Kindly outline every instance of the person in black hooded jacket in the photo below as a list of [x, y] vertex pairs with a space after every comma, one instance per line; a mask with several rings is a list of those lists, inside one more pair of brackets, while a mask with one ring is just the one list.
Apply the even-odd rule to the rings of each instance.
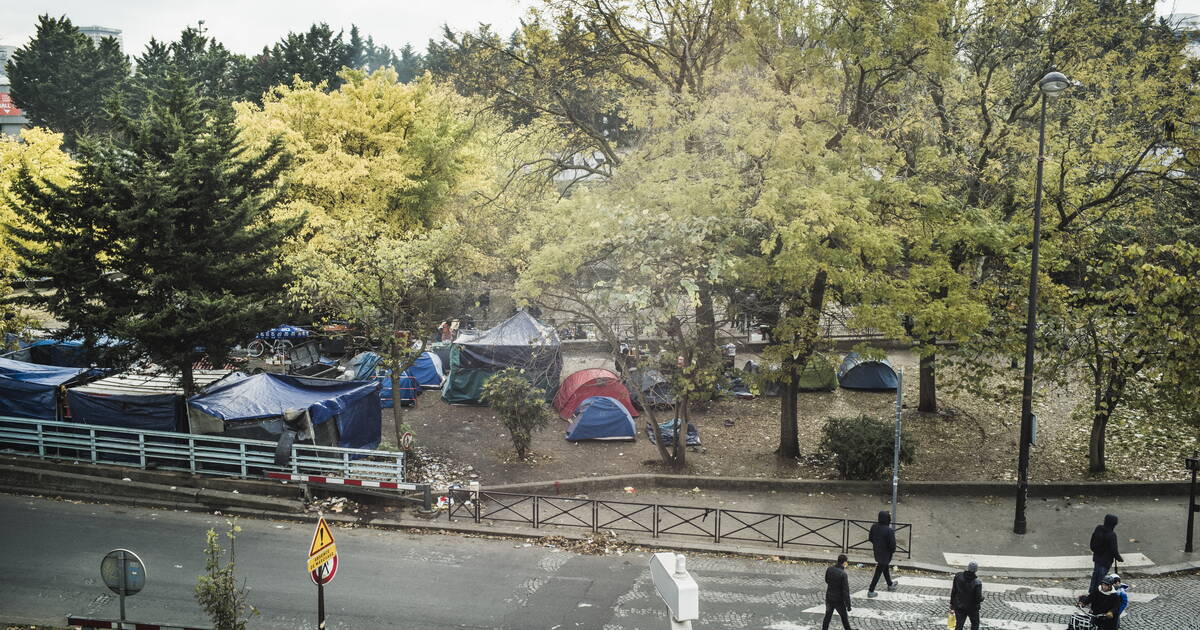
[[950, 600], [951, 608], [955, 614], [956, 620], [955, 630], [962, 630], [965, 620], [970, 619], [971, 623], [971, 630], [980, 630], [980, 608], [984, 598], [982, 584], [977, 577], [978, 564], [970, 561], [966, 570], [955, 575], [953, 579]]
[[1118, 523], [1118, 516], [1107, 513], [1102, 524], [1097, 526], [1092, 534], [1090, 542], [1090, 549], [1093, 553], [1094, 570], [1089, 587], [1089, 592], [1094, 590], [1108, 572], [1114, 561], [1125, 562], [1118, 550], [1118, 541], [1115, 532], [1115, 528]]
[[877, 522], [870, 528], [868, 538], [872, 545], [874, 558], [877, 565], [868, 590], [868, 597], [875, 597], [877, 594], [875, 590], [881, 575], [884, 577], [889, 591], [895, 591], [895, 583], [890, 575], [890, 564], [896, 548], [895, 532], [891, 525], [891, 517], [889, 511], [879, 511]]
[[852, 607], [850, 599], [848, 576], [845, 570], [848, 564], [848, 557], [844, 554], [839, 554], [836, 564], [826, 569], [825, 580], [827, 587], [825, 599], [826, 609], [821, 630], [828, 630], [834, 612], [838, 613], [841, 619], [844, 630], [851, 630], [848, 619], [848, 614]]

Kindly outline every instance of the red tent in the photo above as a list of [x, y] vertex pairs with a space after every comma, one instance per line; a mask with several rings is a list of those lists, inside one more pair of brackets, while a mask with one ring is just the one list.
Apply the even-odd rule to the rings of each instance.
[[633, 405], [628, 391], [615, 373], [604, 369], [586, 369], [574, 373], [567, 377], [561, 385], [552, 404], [562, 418], [567, 419], [572, 417], [578, 405], [588, 398], [594, 396], [606, 396], [616, 399], [629, 411], [630, 415], [635, 417], [639, 414]]

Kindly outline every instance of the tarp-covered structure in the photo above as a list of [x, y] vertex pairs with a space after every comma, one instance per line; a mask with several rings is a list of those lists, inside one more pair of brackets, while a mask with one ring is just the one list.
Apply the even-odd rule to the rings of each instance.
[[193, 432], [216, 433], [261, 439], [276, 439], [284, 429], [283, 415], [287, 410], [306, 410], [316, 435], [327, 436], [328, 443], [319, 439], [317, 443], [359, 449], [373, 449], [379, 446], [381, 434], [380, 385], [378, 381], [347, 381], [265, 373], [260, 373], [247, 378], [212, 388], [206, 393], [192, 397], [188, 402]]
[[40, 339], [29, 342], [19, 341], [19, 349], [5, 354], [3, 358], [43, 365], [66, 367], [113, 367], [113, 355], [125, 342], [107, 337], [99, 337], [90, 348], [82, 340], [60, 339]]
[[613, 398], [604, 396], [594, 396], [581, 401], [577, 408], [573, 421], [566, 431], [566, 440], [571, 441], [594, 440], [621, 440], [634, 441], [636, 434], [636, 426], [630, 413], [623, 403]]
[[581, 403], [587, 399], [596, 396], [604, 396], [618, 401], [635, 418], [638, 414], [633, 404], [628, 390], [615, 373], [605, 369], [593, 368], [578, 371], [570, 375], [563, 381], [553, 402], [553, 406], [563, 419], [571, 418]]
[[[390, 372], [380, 366], [382, 357], [375, 352], [366, 351], [353, 356], [342, 368], [346, 369], [338, 379], [345, 381], [362, 381], [375, 380], [381, 384], [380, 399], [382, 408], [393, 408], [393, 396]], [[422, 393], [421, 387], [416, 379], [407, 370], [401, 374], [400, 387], [401, 406], [409, 406], [415, 403], [416, 397]]]
[[854, 352], [847, 355], [843, 361], [837, 373], [838, 380], [842, 388], [851, 389], [880, 391], [895, 390], [898, 385], [898, 379], [895, 370], [887, 359], [874, 360], [865, 358]]
[[658, 370], [640, 370], [631, 374], [630, 379], [633, 386], [637, 387], [640, 393], [639, 402], [643, 407], [649, 406], [658, 409], [674, 406], [675, 396], [669, 381]]
[[440, 389], [445, 379], [445, 365], [437, 352], [427, 351], [421, 354], [414, 363], [406, 371], [418, 384], [422, 389]]
[[52, 366], [0, 358], [0, 416], [9, 416], [47, 420], [62, 420], [61, 388], [88, 378], [89, 369]]
[[533, 384], [547, 393], [547, 400], [552, 400], [558, 389], [562, 366], [561, 343], [553, 327], [545, 325], [524, 311], [520, 311], [510, 318], [492, 329], [476, 333], [463, 331], [452, 345], [448, 372], [442, 390], [442, 399], [453, 404], [482, 404], [482, 389], [485, 382], [494, 374], [507, 368], [523, 369], [525, 375]]
[[[154, 367], [119, 374], [67, 389], [67, 406], [73, 422], [146, 430], [188, 432], [188, 418], [183, 389], [178, 376]], [[196, 390], [201, 392], [223, 379], [242, 377], [241, 373], [229, 369], [213, 370], [198, 369], [192, 372]]]

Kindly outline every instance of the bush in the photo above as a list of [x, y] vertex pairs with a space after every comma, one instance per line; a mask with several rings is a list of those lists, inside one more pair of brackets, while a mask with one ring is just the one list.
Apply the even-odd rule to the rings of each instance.
[[545, 404], [545, 392], [533, 386], [526, 378], [521, 370], [509, 368], [495, 374], [484, 384], [482, 399], [496, 411], [502, 423], [508, 431], [519, 459], [525, 459], [535, 431], [542, 429], [550, 422], [551, 414]]
[[206, 536], [205, 557], [206, 574], [198, 576], [195, 592], [196, 600], [209, 616], [213, 624], [214, 630], [245, 630], [249, 617], [259, 614], [259, 611], [248, 603], [244, 581], [241, 585], [235, 576], [235, 545], [237, 534], [241, 532], [241, 527], [232, 522], [228, 522], [229, 529], [226, 533], [229, 543], [228, 551], [223, 550], [219, 543], [219, 536], [214, 529], [209, 529]]
[[[841, 479], [880, 479], [892, 468], [895, 428], [893, 421], [872, 419], [864, 415], [856, 417], [829, 418], [823, 431], [822, 450], [832, 454], [836, 459]], [[902, 431], [900, 460], [902, 464], [911, 463], [915, 455], [916, 445], [908, 431]]]

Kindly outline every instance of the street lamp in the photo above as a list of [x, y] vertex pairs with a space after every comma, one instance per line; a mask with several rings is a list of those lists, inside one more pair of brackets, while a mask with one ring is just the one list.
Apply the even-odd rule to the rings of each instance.
[[1016, 509], [1013, 532], [1017, 534], [1026, 534], [1026, 507], [1028, 484], [1029, 449], [1033, 438], [1033, 423], [1032, 404], [1034, 349], [1035, 339], [1038, 267], [1039, 255], [1045, 138], [1045, 125], [1047, 102], [1071, 85], [1069, 79], [1060, 72], [1049, 72], [1038, 82], [1042, 97], [1039, 124], [1039, 141], [1037, 162], [1030, 281], [1024, 366], [1022, 407], [1018, 467], [1018, 483]]

